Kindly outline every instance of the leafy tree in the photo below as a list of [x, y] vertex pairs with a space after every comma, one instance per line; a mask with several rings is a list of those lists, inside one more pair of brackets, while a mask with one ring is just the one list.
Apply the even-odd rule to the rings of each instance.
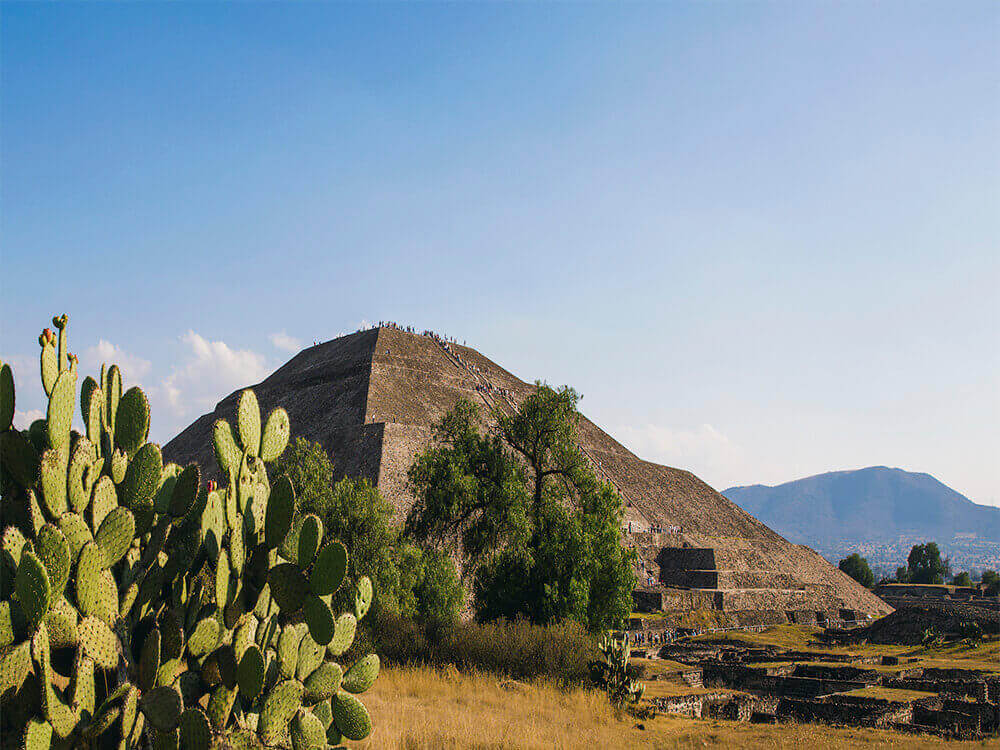
[[895, 581], [898, 583], [910, 583], [909, 572], [908, 568], [904, 566], [901, 566], [896, 568]]
[[946, 559], [942, 560], [939, 548], [935, 542], [930, 542], [922, 545], [914, 545], [908, 557], [908, 578], [911, 583], [926, 584], [942, 584], [950, 572], [950, 562]]
[[495, 427], [486, 434], [479, 433], [480, 413], [472, 403], [464, 400], [435, 425], [435, 444], [418, 456], [408, 475], [417, 497], [405, 527], [415, 540], [443, 547], [461, 543], [467, 571], [472, 571], [475, 613], [480, 620], [523, 617], [534, 623], [545, 624], [570, 618], [595, 631], [616, 625], [630, 612], [633, 583], [630, 553], [621, 546], [622, 502], [613, 489], [598, 482], [577, 443], [578, 395], [569, 387], [554, 389], [540, 383], [513, 414], [494, 412]]
[[987, 590], [990, 595], [997, 595], [1000, 591], [1000, 573], [992, 570], [984, 570], [982, 576], [981, 580], [988, 588]]
[[962, 572], [955, 575], [952, 580], [952, 584], [956, 586], [968, 587], [973, 585], [971, 576], [970, 576], [969, 572]]
[[874, 584], [874, 575], [869, 566], [868, 561], [857, 553], [853, 553], [839, 562], [839, 569], [868, 589]]
[[[333, 482], [334, 470], [328, 454], [321, 445], [300, 437], [291, 442], [283, 455], [275, 464], [275, 475], [286, 473], [294, 485], [297, 501], [296, 516], [314, 513], [323, 521], [324, 533], [340, 539], [348, 550], [349, 576], [354, 579], [366, 574], [374, 582], [376, 616], [416, 617], [433, 613], [434, 618], [443, 621], [455, 621], [464, 595], [452, 562], [436, 553], [427, 554], [417, 546], [401, 543], [399, 530], [394, 523], [394, 508], [369, 481], [346, 478]], [[445, 586], [445, 590], [435, 590], [438, 585]], [[445, 569], [451, 565], [450, 577]]]

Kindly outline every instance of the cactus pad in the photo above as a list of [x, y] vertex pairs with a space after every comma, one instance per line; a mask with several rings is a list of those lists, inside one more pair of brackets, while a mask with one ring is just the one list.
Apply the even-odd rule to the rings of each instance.
[[154, 444], [148, 443], [137, 450], [126, 469], [122, 485], [122, 506], [132, 509], [144, 504], [150, 503], [159, 485], [159, 481], [162, 470], [162, 457], [159, 447]]
[[237, 694], [236, 688], [230, 688], [224, 685], [220, 685], [214, 690], [209, 699], [207, 710], [207, 714], [213, 727], [218, 730], [224, 729], [228, 722]]
[[160, 731], [171, 731], [178, 727], [183, 709], [183, 704], [181, 694], [174, 686], [159, 686], [145, 693], [139, 701], [139, 707], [143, 714], [153, 727]]
[[305, 599], [302, 606], [304, 619], [308, 625], [310, 635], [315, 642], [324, 646], [332, 641], [335, 631], [335, 620], [329, 606], [319, 597], [314, 594], [308, 594]]
[[335, 540], [320, 550], [310, 575], [310, 585], [313, 593], [321, 596], [335, 593], [340, 587], [347, 572], [348, 558], [347, 550], [340, 541]]
[[261, 427], [260, 410], [255, 393], [248, 389], [240, 394], [237, 411], [237, 422], [239, 438], [243, 450], [253, 456], [258, 456], [261, 439]]
[[75, 646], [79, 643], [78, 620], [78, 613], [65, 598], [59, 597], [50, 608], [44, 619], [49, 634], [52, 647], [57, 648]]
[[98, 458], [93, 444], [87, 438], [81, 438], [76, 443], [72, 451], [68, 467], [67, 482], [67, 490], [69, 505], [74, 512], [82, 513], [90, 499], [90, 492], [93, 483], [96, 479], [96, 475], [91, 476], [89, 469]]
[[93, 534], [81, 515], [68, 512], [59, 517], [58, 525], [70, 546], [71, 558], [75, 560], [85, 545], [93, 540]]
[[31, 669], [31, 654], [29, 641], [25, 641], [3, 652], [0, 656], [0, 694], [5, 693], [9, 690], [18, 691]]
[[197, 623], [196, 627], [189, 637], [187, 643], [187, 649], [192, 656], [202, 656], [215, 649], [218, 644], [220, 633], [220, 623], [213, 617], [206, 617]]
[[74, 409], [76, 382], [76, 374], [68, 370], [60, 373], [56, 380], [49, 398], [47, 413], [47, 429], [48, 443], [50, 447], [68, 457], [69, 449], [70, 432]]
[[316, 514], [308, 514], [303, 519], [299, 535], [296, 563], [303, 569], [311, 564], [319, 548], [323, 532], [322, 523]]
[[241, 457], [241, 452], [236, 443], [231, 426], [227, 420], [219, 419], [213, 425], [213, 445], [217, 463], [224, 474], [237, 471]]
[[380, 661], [377, 654], [369, 654], [353, 664], [344, 675], [342, 686], [345, 691], [352, 693], [362, 693], [368, 690], [374, 683], [379, 673]]
[[57, 449], [48, 449], [42, 455], [39, 466], [43, 503], [49, 518], [57, 518], [67, 511], [68, 507], [66, 494], [67, 488], [66, 464], [62, 455]]
[[185, 710], [180, 717], [179, 725], [181, 750], [209, 750], [212, 744], [212, 733], [208, 718], [200, 708], [194, 707]]
[[160, 666], [161, 650], [161, 640], [160, 631], [154, 627], [147, 635], [142, 648], [139, 661], [139, 668], [138, 685], [141, 690], [148, 691], [155, 685], [156, 676]]
[[294, 612], [301, 608], [303, 602], [309, 591], [309, 584], [305, 576], [296, 564], [290, 563], [283, 563], [271, 568], [268, 574], [268, 580], [273, 598], [282, 612], [289, 613]]
[[312, 750], [316, 748], [324, 748], [326, 743], [326, 733], [321, 720], [308, 710], [300, 709], [293, 718], [290, 727], [290, 731], [293, 750]]
[[341, 734], [348, 739], [358, 741], [366, 738], [371, 733], [371, 720], [368, 712], [364, 705], [354, 696], [344, 691], [340, 691], [333, 697], [331, 705], [334, 721]]
[[119, 485], [123, 482], [129, 464], [128, 457], [124, 451], [117, 449], [112, 453], [110, 465], [112, 479], [115, 485]]
[[29, 487], [35, 483], [39, 472], [39, 458], [38, 451], [26, 437], [16, 430], [0, 431], [0, 455], [4, 469], [21, 487]]
[[105, 556], [100, 546], [95, 542], [88, 542], [81, 551], [77, 562], [76, 583], [76, 601], [81, 612], [85, 615], [93, 615], [97, 612], [101, 599], [100, 585], [101, 581], [101, 574], [105, 567]]
[[366, 576], [362, 576], [357, 583], [357, 590], [355, 600], [354, 612], [358, 620], [362, 619], [368, 611], [372, 602], [374, 593], [371, 580]]
[[237, 681], [241, 695], [252, 700], [261, 694], [264, 685], [265, 671], [265, 662], [260, 650], [254, 643], [245, 650], [237, 668]]
[[84, 655], [82, 651], [78, 650], [74, 666], [72, 678], [73, 679], [72, 704], [75, 710], [85, 713], [88, 718], [94, 715], [96, 701], [95, 665], [92, 659]]
[[324, 701], [332, 697], [340, 689], [343, 676], [343, 671], [339, 664], [329, 661], [324, 661], [304, 680], [307, 701]]
[[354, 615], [350, 613], [344, 613], [338, 617], [336, 621], [334, 637], [327, 646], [327, 652], [333, 656], [341, 656], [353, 643], [356, 631], [357, 621]]
[[287, 731], [289, 723], [299, 707], [304, 688], [302, 684], [296, 680], [286, 680], [276, 685], [270, 692], [265, 700], [259, 719], [258, 730], [261, 741], [266, 745], [278, 744]]
[[200, 470], [196, 464], [191, 464], [183, 470], [177, 478], [173, 488], [169, 506], [169, 513], [176, 518], [183, 518], [190, 510], [198, 495], [201, 479]]
[[53, 727], [49, 722], [36, 719], [30, 719], [24, 729], [22, 740], [22, 746], [23, 750], [47, 750], [51, 747], [53, 736]]
[[266, 511], [264, 528], [265, 532], [265, 542], [268, 548], [275, 548], [279, 546], [291, 528], [295, 505], [295, 498], [293, 486], [290, 480], [286, 475], [281, 475], [272, 487]]
[[120, 560], [132, 543], [136, 527], [134, 515], [126, 508], [118, 507], [106, 515], [95, 537], [95, 541], [104, 554], [104, 567], [110, 567]]
[[129, 456], [133, 456], [145, 443], [148, 435], [150, 420], [150, 411], [148, 401], [142, 390], [137, 387], [132, 387], [122, 396], [117, 408], [114, 420], [114, 430], [115, 446], [125, 451]]
[[55, 596], [61, 595], [69, 578], [71, 562], [71, 553], [70, 546], [64, 535], [57, 526], [50, 524], [45, 524], [36, 531], [35, 551], [45, 567], [48, 575], [52, 591]]
[[106, 516], [118, 506], [116, 490], [110, 476], [101, 476], [93, 487], [91, 504], [88, 510], [93, 530], [99, 530]]
[[316, 643], [307, 632], [303, 637], [300, 643], [297, 657], [296, 672], [296, 676], [300, 681], [305, 679], [309, 675], [323, 662], [325, 649], [322, 645]]
[[48, 610], [51, 596], [51, 586], [48, 574], [45, 567], [39, 558], [33, 553], [29, 551], [23, 551], [17, 569], [15, 581], [15, 589], [21, 609], [33, 627], [41, 622]]
[[288, 415], [284, 408], [279, 407], [273, 410], [269, 415], [262, 434], [260, 456], [264, 462], [274, 461], [285, 451], [290, 435], [290, 423]]
[[12, 370], [9, 364], [3, 363], [0, 367], [0, 431], [6, 431], [10, 429], [15, 411], [15, 390]]
[[118, 664], [119, 654], [119, 643], [117, 638], [105, 622], [93, 617], [84, 617], [78, 625], [80, 644], [87, 656], [93, 659], [96, 666], [106, 670], [115, 668]]

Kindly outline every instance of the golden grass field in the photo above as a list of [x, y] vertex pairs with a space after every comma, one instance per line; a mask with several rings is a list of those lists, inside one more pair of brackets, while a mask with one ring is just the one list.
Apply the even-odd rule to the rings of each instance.
[[418, 750], [444, 748], [473, 748], [477, 750], [564, 748], [726, 748], [811, 750], [815, 748], [929, 748], [954, 749], [1000, 747], [1000, 740], [956, 742], [884, 731], [796, 724], [771, 726], [706, 719], [702, 720], [660, 716], [644, 723], [645, 729], [639, 730], [633, 717], [615, 717], [603, 694], [587, 689], [562, 690], [548, 683], [509, 683], [487, 674], [466, 674], [450, 668], [442, 670], [426, 667], [386, 667], [365, 699], [375, 726], [372, 737], [360, 746], [389, 750]]

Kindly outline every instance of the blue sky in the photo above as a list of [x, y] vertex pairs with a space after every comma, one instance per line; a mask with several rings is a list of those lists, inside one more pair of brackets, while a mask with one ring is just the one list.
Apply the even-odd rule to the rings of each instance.
[[993, 3], [716, 3], [641, 4], [3, 4], [0, 133], [0, 356], [15, 363], [22, 421], [43, 405], [36, 373], [37, 333], [54, 313], [70, 313], [72, 344], [87, 372], [114, 358], [152, 394], [154, 437], [163, 442], [229, 392], [261, 379], [302, 345], [355, 329], [364, 321], [393, 319], [457, 335], [521, 377], [577, 386], [586, 413], [645, 458], [691, 469], [715, 486], [780, 482], [823, 471], [882, 464], [931, 473], [978, 502], [1000, 504], [1000, 348], [998, 344], [1000, 260], [1000, 7]]

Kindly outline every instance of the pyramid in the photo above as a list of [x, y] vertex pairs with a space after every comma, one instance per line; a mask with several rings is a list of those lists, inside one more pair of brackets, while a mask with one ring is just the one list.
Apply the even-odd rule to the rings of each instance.
[[[635, 593], [637, 605], [674, 612], [707, 609], [734, 614], [743, 623], [763, 618], [762, 625], [778, 622], [854, 619], [854, 615], [882, 616], [892, 610], [880, 599], [828, 563], [812, 549], [790, 543], [689, 472], [640, 459], [583, 416], [578, 429], [580, 445], [601, 480], [613, 484], [625, 502], [624, 540], [638, 552], [640, 588]], [[397, 518], [404, 519], [413, 501], [405, 475], [414, 458], [431, 441], [431, 426], [463, 396], [482, 406], [484, 415], [493, 407], [509, 411], [534, 388], [473, 349], [393, 327], [381, 327], [351, 334], [305, 349], [254, 388], [263, 411], [282, 405], [289, 413], [293, 434], [321, 443], [331, 455], [337, 475], [368, 478], [397, 509]], [[224, 398], [211, 413], [200, 417], [164, 447], [164, 459], [183, 464], [195, 461], [210, 475], [216, 470], [212, 450], [212, 425], [217, 418], [234, 418], [238, 391]]]

